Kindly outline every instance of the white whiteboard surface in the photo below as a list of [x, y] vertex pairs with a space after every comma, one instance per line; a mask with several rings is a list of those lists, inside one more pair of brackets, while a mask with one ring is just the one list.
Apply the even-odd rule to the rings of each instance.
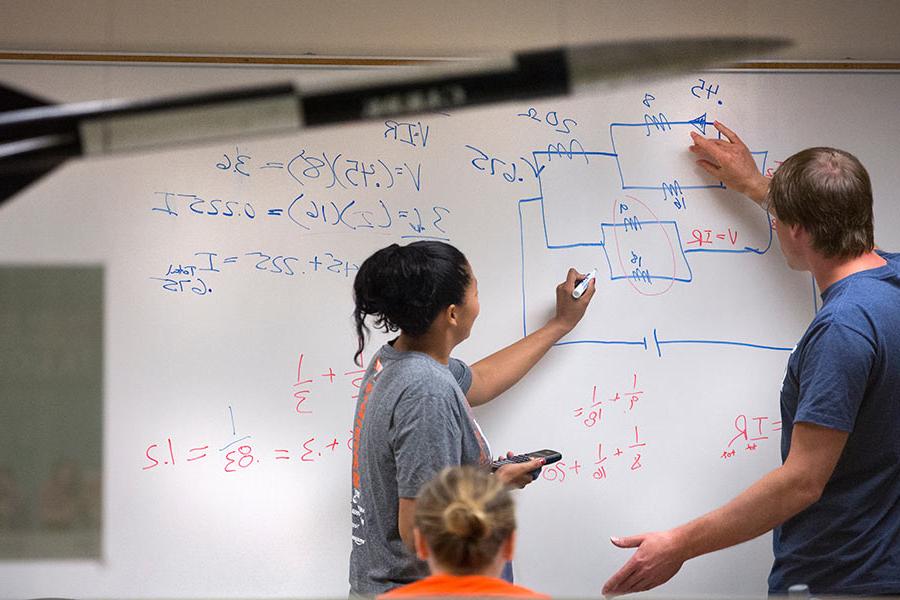
[[[0, 261], [5, 264], [103, 264], [106, 270], [104, 497], [103, 560], [94, 561], [0, 563], [0, 597], [64, 596], [89, 598], [344, 597], [350, 541], [348, 438], [354, 409], [351, 268], [380, 246], [423, 237], [447, 239], [466, 253], [479, 280], [482, 315], [457, 354], [471, 363], [539, 326], [552, 312], [554, 288], [569, 266], [599, 269], [598, 292], [583, 322], [510, 392], [475, 413], [495, 451], [556, 448], [565, 459], [518, 496], [517, 582], [559, 596], [598, 596], [603, 583], [631, 553], [612, 547], [607, 538], [674, 526], [722, 504], [779, 463], [778, 393], [788, 354], [816, 310], [810, 275], [788, 271], [771, 236], [765, 212], [707, 178], [691, 161], [688, 132], [717, 118], [739, 131], [765, 170], [805, 146], [832, 145], [854, 152], [871, 172], [876, 198], [876, 241], [888, 250], [900, 247], [900, 221], [894, 195], [900, 184], [895, 155], [900, 77], [892, 73], [714, 73], [616, 87], [590, 97], [546, 100], [406, 119], [396, 128], [382, 122], [68, 164], [0, 209]], [[257, 69], [0, 65], [0, 81], [59, 101], [165, 95], [253, 82], [324, 77], [330, 74]], [[764, 595], [771, 542], [767, 537], [690, 562], [657, 595]], [[752, 440], [732, 439], [743, 416]], [[232, 453], [245, 445], [254, 461]]]

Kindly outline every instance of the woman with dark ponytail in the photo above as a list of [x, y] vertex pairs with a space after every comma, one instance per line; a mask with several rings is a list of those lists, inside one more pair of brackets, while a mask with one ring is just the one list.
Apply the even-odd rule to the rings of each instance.
[[516, 521], [513, 500], [506, 486], [486, 470], [468, 466], [447, 468], [421, 489], [416, 501], [414, 539], [417, 555], [428, 564], [431, 573], [429, 577], [388, 592], [378, 599], [433, 596], [472, 596], [550, 598], [500, 579], [504, 565], [511, 561], [514, 553]]
[[[394, 244], [376, 252], [362, 263], [354, 282], [355, 318], [358, 346], [355, 358], [359, 364], [371, 325], [385, 332], [399, 332], [398, 336], [374, 353], [362, 381], [353, 426], [352, 479], [352, 549], [350, 563], [351, 596], [373, 596], [427, 576], [427, 564], [415, 557], [413, 545], [413, 520], [419, 488], [445, 467], [459, 465], [490, 465], [491, 452], [470, 410], [493, 399], [519, 381], [551, 347], [580, 321], [594, 292], [594, 283], [577, 301], [571, 295], [580, 274], [570, 268], [566, 280], [556, 287], [556, 315], [534, 333], [470, 366], [450, 356], [453, 349], [469, 336], [479, 312], [477, 281], [465, 256], [456, 247], [440, 242], [422, 241], [403, 246]], [[533, 480], [531, 472], [540, 468], [539, 461], [504, 466], [494, 474], [503, 484], [522, 488]]]

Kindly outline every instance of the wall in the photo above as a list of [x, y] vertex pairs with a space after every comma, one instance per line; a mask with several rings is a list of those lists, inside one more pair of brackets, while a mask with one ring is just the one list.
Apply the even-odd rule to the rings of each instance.
[[353, 2], [269, 1], [254, 3], [252, 8], [238, 0], [148, 3], [135, 0], [7, 0], [1, 3], [3, 16], [0, 50], [249, 54], [396, 56], [457, 56], [517, 48], [653, 37], [731, 35], [787, 36], [797, 44], [774, 58], [793, 60], [900, 60], [900, 5], [890, 0], [874, 0], [865, 2], [829, 1], [728, 0], [723, 2], [646, 0], [633, 2], [601, 1], [550, 2], [535, 0], [514, 3], [467, 0], [452, 3], [404, 1], [368, 3]]

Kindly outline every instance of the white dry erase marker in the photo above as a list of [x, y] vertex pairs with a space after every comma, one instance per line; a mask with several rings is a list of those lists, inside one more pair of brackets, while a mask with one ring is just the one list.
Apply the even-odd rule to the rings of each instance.
[[583, 278], [583, 279], [578, 282], [573, 291], [572, 295], [574, 299], [580, 298], [588, 288], [590, 284], [591, 280], [595, 279], [597, 271], [598, 270], [594, 269]]

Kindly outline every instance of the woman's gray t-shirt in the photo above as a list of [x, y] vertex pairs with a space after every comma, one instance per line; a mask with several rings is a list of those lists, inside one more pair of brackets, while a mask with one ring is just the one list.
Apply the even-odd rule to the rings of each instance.
[[349, 577], [351, 592], [362, 595], [376, 595], [427, 576], [427, 565], [406, 548], [398, 532], [399, 498], [415, 498], [420, 488], [444, 467], [465, 464], [489, 464], [490, 450], [473, 418], [465, 393], [471, 385], [472, 375], [470, 368], [460, 360], [451, 358], [447, 366], [425, 354], [416, 352], [401, 352], [386, 344], [378, 352], [369, 364], [361, 385], [353, 424], [352, 487], [352, 545]]

